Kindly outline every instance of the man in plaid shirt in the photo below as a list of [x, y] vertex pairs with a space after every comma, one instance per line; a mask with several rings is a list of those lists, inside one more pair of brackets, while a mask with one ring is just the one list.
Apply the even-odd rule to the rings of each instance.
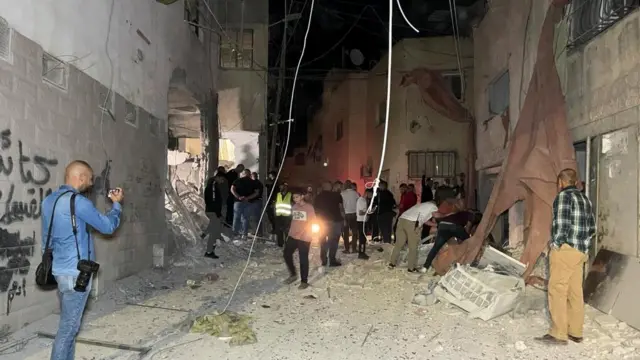
[[552, 325], [548, 334], [536, 339], [544, 343], [566, 345], [569, 340], [578, 343], [582, 342], [584, 317], [583, 284], [583, 266], [588, 257], [587, 253], [590, 245], [591, 239], [595, 232], [595, 220], [591, 203], [584, 193], [577, 189], [577, 172], [572, 169], [564, 169], [558, 176], [558, 188], [559, 192], [553, 203], [553, 216], [549, 257], [550, 270], [548, 287], [549, 309], [551, 315]]

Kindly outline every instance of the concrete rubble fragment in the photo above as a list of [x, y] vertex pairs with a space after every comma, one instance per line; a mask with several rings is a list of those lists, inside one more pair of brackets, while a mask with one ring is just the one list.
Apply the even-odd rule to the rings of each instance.
[[190, 332], [208, 334], [226, 340], [230, 340], [230, 345], [243, 345], [252, 344], [257, 342], [257, 337], [255, 333], [251, 328], [250, 324], [252, 320], [251, 316], [242, 315], [228, 311], [221, 314], [207, 315], [196, 318]]
[[485, 270], [477, 269], [467, 265], [456, 265], [456, 267], [443, 276], [434, 289], [434, 293], [440, 301], [448, 302], [461, 308], [469, 313], [469, 317], [481, 319], [487, 321], [511, 311], [516, 307], [520, 297], [523, 293], [525, 287], [523, 278], [495, 273], [489, 269]]

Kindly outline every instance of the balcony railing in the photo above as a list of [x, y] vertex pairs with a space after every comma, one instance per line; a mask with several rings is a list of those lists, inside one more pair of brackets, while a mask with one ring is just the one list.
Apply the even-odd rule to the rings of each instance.
[[572, 0], [570, 12], [568, 19], [570, 35], [567, 47], [571, 49], [582, 45], [588, 42], [626, 16], [640, 7], [640, 0]]

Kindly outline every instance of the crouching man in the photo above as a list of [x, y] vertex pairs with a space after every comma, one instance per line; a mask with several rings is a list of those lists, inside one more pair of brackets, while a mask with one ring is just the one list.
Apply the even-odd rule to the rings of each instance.
[[292, 219], [289, 231], [289, 235], [284, 247], [284, 259], [291, 276], [285, 280], [285, 284], [291, 284], [297, 280], [296, 268], [293, 262], [293, 254], [297, 249], [299, 253], [300, 269], [300, 275], [301, 281], [299, 289], [305, 289], [309, 287], [308, 283], [309, 265], [309, 254], [315, 218], [315, 212], [313, 206], [305, 201], [303, 193], [296, 192], [293, 196]]
[[[112, 209], [105, 215], [101, 214], [87, 197], [83, 196], [93, 185], [93, 170], [86, 162], [77, 160], [70, 163], [65, 170], [65, 184], [44, 199], [42, 205], [42, 246], [43, 252], [47, 247], [53, 250], [52, 274], [57, 281], [61, 308], [59, 326], [52, 349], [51, 360], [74, 360], [75, 343], [91, 288], [91, 279], [98, 266], [96, 262], [93, 240], [89, 228], [90, 227], [104, 234], [111, 234], [119, 227], [123, 193], [122, 189], [110, 190], [108, 196], [113, 203]], [[75, 224], [72, 223], [72, 210], [75, 214]]]

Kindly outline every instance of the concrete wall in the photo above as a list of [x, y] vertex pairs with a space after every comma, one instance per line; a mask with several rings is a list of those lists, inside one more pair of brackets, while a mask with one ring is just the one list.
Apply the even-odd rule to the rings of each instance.
[[[587, 160], [589, 174], [581, 174], [581, 178], [588, 181], [588, 192], [597, 209], [598, 239], [599, 245], [630, 255], [639, 256], [638, 225], [638, 131], [640, 95], [640, 11], [635, 11], [581, 47], [574, 49], [565, 49], [569, 19], [565, 18], [556, 28], [556, 62], [566, 99], [568, 122], [574, 142], [590, 140], [590, 156]], [[481, 121], [488, 118], [486, 89], [493, 78], [508, 68], [511, 75], [510, 104], [511, 130], [515, 126], [527, 89], [535, 61], [538, 39], [549, 1], [533, 1], [531, 7], [506, 0], [496, 0], [474, 34], [476, 55], [476, 102], [475, 112], [478, 119], [478, 158], [477, 169], [483, 174], [485, 168], [502, 163], [504, 152], [494, 150], [500, 147], [503, 137], [497, 120], [490, 120], [487, 132], [482, 129]], [[521, 209], [510, 213], [510, 223], [517, 225], [523, 215]], [[479, 187], [490, 193], [491, 186]], [[603, 137], [612, 143], [605, 146]]]
[[[397, 191], [400, 183], [412, 182], [419, 184], [420, 179], [409, 179], [407, 151], [453, 151], [457, 152], [456, 172], [465, 172], [469, 148], [467, 132], [468, 125], [457, 123], [440, 115], [423, 102], [421, 95], [416, 85], [401, 88], [400, 83], [403, 75], [416, 68], [423, 67], [446, 72], [458, 70], [454, 41], [452, 37], [438, 37], [440, 38], [407, 39], [394, 46], [392, 56], [392, 86], [388, 142], [393, 146], [388, 146], [382, 170], [389, 170], [389, 182], [392, 190]], [[378, 104], [386, 100], [386, 89], [387, 57], [384, 57], [370, 73], [368, 88], [367, 124], [369, 135], [376, 140], [371, 142], [369, 152], [373, 157], [374, 177], [379, 167], [384, 125], [376, 125], [378, 110]], [[471, 41], [463, 39], [461, 43], [461, 59], [466, 81], [466, 105], [470, 110], [473, 102], [473, 50]], [[415, 120], [421, 125], [420, 129], [413, 134], [409, 129], [409, 124]]]
[[[59, 308], [56, 292], [43, 292], [34, 287], [34, 271], [40, 260], [41, 244], [40, 204], [42, 197], [62, 184], [64, 168], [70, 160], [84, 159], [93, 166], [96, 176], [95, 197], [98, 208], [105, 209], [105, 187], [122, 186], [126, 193], [121, 227], [113, 238], [96, 237], [96, 253], [101, 269], [95, 281], [95, 290], [100, 293], [106, 283], [131, 275], [152, 266], [152, 245], [161, 244], [170, 249], [164, 218], [164, 182], [167, 164], [167, 118], [169, 82], [174, 69], [181, 69], [181, 86], [187, 87], [200, 99], [206, 99], [212, 84], [204, 46], [183, 22], [182, 3], [166, 6], [151, 0], [132, 1], [114, 1], [114, 13], [110, 16], [111, 1], [96, 2], [70, 1], [63, 2], [43, 1], [0, 2], [0, 16], [6, 18], [13, 29], [10, 58], [6, 61], [0, 59], [0, 129], [2, 141], [0, 148], [0, 285], [0, 326], [8, 325], [14, 329], [44, 317]], [[43, 55], [44, 51], [68, 62], [67, 89], [61, 89], [43, 80]], [[113, 60], [113, 119], [100, 111], [111, 83], [112, 69], [105, 52], [105, 43]], [[138, 113], [136, 126], [125, 122], [125, 116]], [[131, 57], [141, 49], [144, 60], [136, 62]], [[137, 33], [138, 28], [149, 39], [150, 46]]]
[[[347, 74], [336, 72], [327, 75], [323, 97], [323, 107], [315, 117], [309, 129], [308, 139], [311, 145], [321, 133], [323, 138], [323, 160], [315, 164], [307, 157], [305, 167], [293, 166], [294, 158], [287, 159], [287, 172], [298, 177], [312, 179], [344, 180], [348, 179], [358, 182], [361, 190], [366, 181], [372, 181], [377, 175], [383, 143], [384, 125], [377, 125], [378, 105], [386, 100], [386, 57], [365, 76], [355, 73]], [[388, 141], [383, 170], [389, 170], [391, 188], [396, 191], [401, 182], [419, 182], [421, 178], [409, 179], [407, 151], [455, 151], [458, 155], [456, 172], [465, 172], [469, 148], [467, 132], [469, 125], [457, 123], [442, 116], [425, 104], [416, 86], [401, 87], [400, 82], [405, 73], [419, 67], [424, 67], [445, 72], [458, 70], [453, 37], [414, 39], [403, 40], [393, 48], [392, 59], [393, 63], [390, 117]], [[466, 105], [470, 107], [473, 97], [472, 42], [463, 39], [461, 58], [467, 80]], [[336, 123], [344, 120], [344, 138], [336, 142]], [[360, 171], [362, 165], [372, 165], [372, 177], [361, 178]], [[409, 129], [409, 124], [414, 120], [420, 123], [420, 129], [413, 134]], [[327, 167], [322, 165], [326, 159]]]

